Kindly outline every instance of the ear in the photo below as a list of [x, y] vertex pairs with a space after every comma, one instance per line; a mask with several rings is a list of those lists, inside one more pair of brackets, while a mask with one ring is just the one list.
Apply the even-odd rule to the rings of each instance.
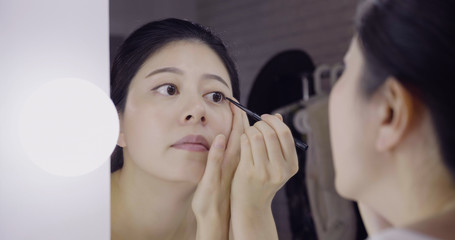
[[378, 109], [378, 115], [381, 119], [376, 144], [376, 149], [381, 152], [390, 150], [396, 147], [400, 142], [411, 126], [411, 120], [416, 110], [413, 100], [412, 94], [394, 77], [389, 77], [385, 82], [381, 89], [382, 99]]
[[117, 145], [121, 147], [126, 147], [126, 143], [125, 138], [123, 131], [124, 127], [123, 126], [123, 115], [120, 113], [118, 113], [119, 119], [119, 125], [120, 123], [119, 132], [119, 137], [118, 135]]

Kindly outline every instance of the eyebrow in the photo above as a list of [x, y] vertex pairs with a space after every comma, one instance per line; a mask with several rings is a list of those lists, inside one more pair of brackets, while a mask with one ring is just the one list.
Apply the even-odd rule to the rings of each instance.
[[211, 79], [216, 80], [220, 82], [226, 86], [226, 87], [230, 88], [225, 80], [219, 76], [214, 74], [205, 74], [201, 77], [203, 77], [203, 79]]
[[[185, 73], [181, 69], [173, 67], [164, 67], [166, 68], [162, 68], [155, 70], [147, 75], [146, 78], [150, 77], [150, 76], [165, 72], [179, 74], [177, 75], [182, 75]], [[229, 88], [229, 86], [225, 80], [219, 76], [214, 74], [203, 74], [202, 77], [204, 79], [211, 79], [216, 80], [220, 82]]]
[[173, 67], [164, 67], [166, 68], [162, 68], [155, 70], [147, 75], [146, 78], [151, 77], [149, 76], [155, 75], [157, 74], [166, 72], [173, 73], [181, 75], [185, 74], [184, 73], [183, 71], [177, 68]]

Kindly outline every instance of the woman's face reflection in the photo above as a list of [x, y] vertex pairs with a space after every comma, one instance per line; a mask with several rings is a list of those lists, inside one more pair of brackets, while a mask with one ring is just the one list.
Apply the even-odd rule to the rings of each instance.
[[124, 112], [121, 117], [121, 132], [118, 144], [123, 147], [125, 156], [125, 167], [139, 169], [161, 179], [176, 181], [188, 181], [197, 183], [203, 174], [208, 154], [208, 149], [216, 135], [223, 134], [228, 137], [231, 129], [232, 115], [228, 102], [223, 97], [232, 97], [232, 88], [228, 72], [215, 52], [204, 44], [194, 41], [178, 41], [167, 44], [150, 57], [142, 66], [133, 79], [129, 87], [127, 100]]

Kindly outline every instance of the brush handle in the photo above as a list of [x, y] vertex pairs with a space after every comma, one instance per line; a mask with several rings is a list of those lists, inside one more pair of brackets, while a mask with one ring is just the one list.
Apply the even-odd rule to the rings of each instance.
[[294, 138], [295, 146], [300, 149], [304, 151], [307, 151], [308, 147], [308, 145], [302, 141], [298, 139]]

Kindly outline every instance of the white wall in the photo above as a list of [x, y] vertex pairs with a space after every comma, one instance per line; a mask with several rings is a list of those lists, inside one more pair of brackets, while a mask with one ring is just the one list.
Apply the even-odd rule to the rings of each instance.
[[108, 240], [110, 235], [109, 166], [108, 156], [102, 166], [90, 173], [75, 177], [65, 177], [53, 175], [36, 166], [21, 147], [17, 126], [22, 105], [30, 94], [40, 85], [48, 81], [64, 77], [77, 77], [91, 81], [108, 94], [109, 85], [108, 34], [108, 0], [45, 0], [41, 1], [29, 0], [0, 0], [0, 71], [2, 75], [0, 82], [0, 110], [1, 114], [0, 123], [0, 239], [11, 240], [20, 239], [73, 240]]

